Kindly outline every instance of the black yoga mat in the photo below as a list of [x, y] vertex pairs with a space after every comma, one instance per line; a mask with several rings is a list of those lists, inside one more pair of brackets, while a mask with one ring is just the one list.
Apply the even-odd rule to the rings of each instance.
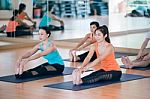
[[[138, 54], [128, 53], [115, 52], [115, 58], [121, 58], [123, 56], [134, 56]], [[71, 61], [68, 59], [63, 59], [63, 61]]]
[[70, 90], [76, 91], [88, 89], [97, 87], [104, 86], [117, 83], [122, 83], [123, 82], [135, 80], [150, 77], [148, 76], [137, 75], [131, 74], [123, 74], [120, 81], [103, 81], [91, 84], [84, 84], [76, 86], [77, 85], [73, 85], [72, 81], [65, 82], [53, 84], [43, 86], [46, 87], [59, 89]]
[[[145, 67], [135, 67], [131, 69], [140, 70], [150, 70], [150, 65], [149, 65]], [[125, 65], [121, 65], [120, 67], [122, 68], [126, 68]]]
[[69, 67], [65, 67], [64, 72], [62, 74], [56, 75], [49, 75], [37, 77], [30, 78], [24, 79], [16, 79], [14, 75], [11, 75], [0, 77], [0, 81], [8, 82], [15, 83], [19, 83], [32, 81], [46, 78], [52, 78], [53, 77], [67, 75], [72, 74], [72, 73], [75, 68]]

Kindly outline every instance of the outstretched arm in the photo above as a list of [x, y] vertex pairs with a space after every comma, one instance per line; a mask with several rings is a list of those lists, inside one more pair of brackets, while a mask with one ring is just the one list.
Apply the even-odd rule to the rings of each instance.
[[27, 58], [23, 59], [22, 59], [21, 63], [22, 61], [21, 66], [22, 67], [28, 62], [32, 60], [38, 59], [39, 58], [43, 56], [48, 54], [49, 53], [50, 53], [55, 50], [56, 50], [56, 47], [52, 44], [50, 47], [45, 50], [41, 52], [31, 56]]
[[38, 51], [39, 45], [39, 44], [35, 46], [33, 48], [27, 52], [22, 56], [21, 55], [20, 59], [24, 59], [28, 58]]
[[108, 46], [103, 54], [96, 59], [94, 61], [87, 65], [83, 66], [82, 70], [84, 71], [88, 69], [89, 68], [96, 66], [97, 64], [103, 60], [109, 55], [113, 52], [113, 47], [112, 46]]
[[19, 67], [21, 63], [24, 59], [26, 59], [31, 56], [38, 51], [39, 45], [40, 44], [37, 45], [23, 55], [17, 60], [16, 66]]
[[24, 12], [26, 16], [26, 19], [30, 21], [34, 24], [37, 23], [31, 19], [26, 12]]
[[92, 41], [87, 42], [81, 46], [77, 49], [78, 51], [82, 50], [88, 46], [96, 42], [96, 40], [92, 40]]
[[64, 21], [56, 16], [52, 14], [50, 14], [51, 18], [56, 21], [60, 22], [61, 26], [64, 26]]
[[91, 47], [87, 56], [84, 60], [82, 66], [81, 64], [81, 69], [85, 68], [90, 61], [90, 59], [91, 59], [93, 55], [95, 50], [95, 46], [93, 45], [91, 45]]
[[76, 50], [80, 50], [84, 48], [89, 45], [91, 44], [84, 45], [84, 44], [88, 38], [90, 34], [87, 34], [77, 45], [75, 48], [72, 49]]
[[20, 24], [18, 25], [23, 25], [28, 27], [28, 25], [24, 22], [18, 18], [17, 18], [14, 20]]
[[53, 43], [50, 47], [43, 51], [32, 56], [28, 58], [28, 62], [29, 61], [39, 58], [48, 54], [55, 50], [56, 50], [56, 48], [54, 44]]
[[150, 39], [148, 38], [146, 38], [143, 43], [139, 52], [138, 51], [137, 59], [141, 58], [142, 54], [148, 43]]

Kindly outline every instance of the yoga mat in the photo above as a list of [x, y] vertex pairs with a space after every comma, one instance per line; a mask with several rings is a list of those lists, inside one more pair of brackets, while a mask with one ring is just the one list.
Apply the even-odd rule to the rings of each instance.
[[[131, 69], [140, 70], [150, 70], [150, 65], [149, 65], [145, 67], [135, 67]], [[121, 65], [120, 67], [122, 68], [126, 68], [125, 65]]]
[[17, 79], [16, 80], [15, 75], [11, 75], [0, 77], [0, 81], [8, 82], [15, 83], [19, 83], [32, 81], [46, 78], [50, 78], [58, 76], [62, 76], [72, 74], [72, 73], [75, 68], [69, 67], [65, 67], [64, 72], [62, 74], [56, 75], [49, 75], [37, 77], [30, 78], [24, 79]]
[[115, 52], [115, 58], [121, 58], [123, 56], [134, 56], [138, 54], [128, 53]]
[[[115, 58], [121, 58], [123, 56], [134, 56], [138, 54], [128, 53], [115, 52]], [[63, 61], [71, 61], [68, 59], [63, 59]]]
[[46, 87], [60, 89], [71, 90], [76, 91], [88, 89], [97, 87], [104, 86], [117, 83], [122, 83], [123, 82], [135, 80], [150, 77], [148, 76], [137, 75], [131, 74], [123, 74], [120, 81], [103, 81], [91, 84], [84, 84], [76, 86], [77, 85], [73, 85], [72, 81], [65, 82], [53, 84], [43, 86]]

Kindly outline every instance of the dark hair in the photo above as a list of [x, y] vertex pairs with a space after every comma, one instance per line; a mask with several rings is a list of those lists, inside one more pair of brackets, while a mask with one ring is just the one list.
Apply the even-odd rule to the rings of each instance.
[[51, 11], [54, 6], [55, 2], [56, 1], [48, 1], [48, 9], [46, 10]]
[[99, 27], [99, 23], [95, 21], [94, 21], [89, 24], [91, 25], [96, 25], [97, 29]]
[[47, 27], [40, 27], [39, 29], [45, 30], [46, 33], [49, 34], [49, 38], [51, 34], [51, 33], [49, 28]]
[[20, 3], [19, 8], [19, 15], [26, 7], [27, 6], [23, 3]]
[[105, 38], [106, 42], [111, 43], [109, 36], [109, 31], [107, 26], [105, 25], [99, 27], [95, 30], [94, 34], [97, 30], [101, 31], [104, 36], [107, 34], [107, 37]]
[[12, 21], [14, 21], [16, 16], [17, 16], [18, 12], [18, 10], [16, 9], [14, 10], [13, 11], [13, 16], [9, 19]]

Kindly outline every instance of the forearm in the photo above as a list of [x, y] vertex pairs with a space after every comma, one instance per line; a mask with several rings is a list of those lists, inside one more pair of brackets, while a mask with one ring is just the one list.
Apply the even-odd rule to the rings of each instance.
[[32, 54], [29, 52], [27, 52], [27, 53], [20, 57], [20, 59], [25, 59], [31, 56]]
[[96, 59], [96, 60], [87, 65], [81, 68], [85, 71], [88, 70], [88, 69], [93, 67], [97, 65], [99, 63], [99, 59]]
[[150, 60], [150, 53], [144, 57], [143, 60], [145, 61]]
[[[73, 49], [79, 50], [83, 48], [80, 46], [84, 45], [84, 42], [87, 41], [83, 39], [82, 41], [78, 43], [76, 47]], [[81, 47], [81, 48], [80, 49], [80, 47]]]
[[62, 19], [60, 22], [61, 26], [64, 26], [64, 23]]
[[39, 53], [38, 53], [34, 55], [29, 57], [28, 60], [29, 61], [37, 59], [41, 57], [42, 55]]
[[79, 51], [82, 50], [88, 46], [92, 44], [92, 42], [88, 42], [79, 47], [78, 48], [77, 50]]
[[85, 60], [84, 59], [82, 66], [81, 64], [81, 68], [83, 68], [87, 67], [87, 65], [90, 61], [91, 58], [86, 57]]
[[143, 52], [143, 51], [146, 47], [148, 43], [148, 40], [145, 40], [142, 45], [140, 51]]

